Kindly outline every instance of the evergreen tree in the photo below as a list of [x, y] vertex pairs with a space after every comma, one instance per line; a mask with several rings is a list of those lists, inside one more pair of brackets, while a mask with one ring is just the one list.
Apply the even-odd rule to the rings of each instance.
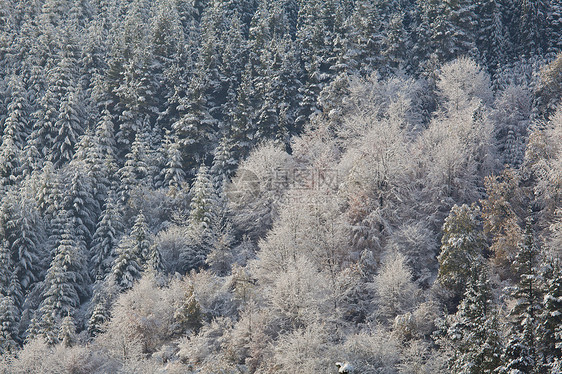
[[111, 271], [111, 279], [116, 285], [122, 289], [128, 289], [132, 287], [134, 282], [140, 278], [142, 271], [142, 259], [140, 253], [136, 252], [139, 248], [135, 246], [131, 237], [127, 236], [122, 238], [116, 250], [116, 254], [117, 256], [113, 264]]
[[537, 56], [541, 56], [549, 50], [549, 43], [550, 25], [548, 24], [550, 11], [550, 0], [522, 0], [518, 1], [517, 14], [517, 51], [519, 55], [528, 57]]
[[485, 268], [479, 268], [477, 264], [472, 270], [472, 274], [468, 281], [464, 297], [455, 316], [453, 317], [454, 321], [447, 332], [452, 344], [454, 351], [453, 357], [449, 363], [448, 369], [455, 373], [494, 373], [496, 368], [500, 366], [501, 346], [501, 338], [496, 313], [493, 309], [493, 301], [491, 289]]
[[[27, 195], [25, 188], [22, 184], [20, 191], [16, 195], [15, 191], [8, 193], [4, 198], [2, 202], [2, 219], [4, 227], [3, 231], [3, 236], [6, 240], [6, 244], [11, 255], [10, 261], [13, 267], [11, 270], [24, 292], [28, 292], [39, 278], [41, 272], [42, 252], [41, 242], [44, 232], [44, 224], [37, 210], [34, 199]], [[16, 301], [19, 305], [22, 301], [21, 297], [17, 297]]]
[[46, 330], [53, 332], [55, 328], [55, 321], [59, 320], [65, 316], [73, 315], [80, 304], [81, 299], [85, 299], [88, 293], [86, 286], [88, 279], [84, 249], [79, 246], [76, 241], [72, 222], [67, 219], [64, 232], [58, 245], [55, 249], [55, 254], [45, 278], [45, 289], [41, 309], [45, 326], [42, 326], [42, 331], [45, 335]]
[[488, 68], [488, 71], [493, 75], [502, 65], [506, 63], [507, 58], [511, 53], [510, 49], [511, 47], [505, 25], [503, 15], [505, 11], [502, 1], [494, 0], [477, 1], [475, 11], [477, 24], [475, 29], [476, 37], [476, 43], [481, 59]]
[[176, 137], [166, 136], [163, 145], [166, 158], [166, 163], [161, 172], [160, 178], [162, 181], [163, 186], [172, 189], [178, 189], [185, 183], [186, 175], [183, 169], [183, 160], [179, 142], [178, 142]]
[[540, 251], [536, 244], [532, 218], [528, 217], [526, 221], [526, 225], [524, 239], [520, 246], [516, 257], [513, 266], [519, 278], [519, 282], [515, 285], [511, 293], [516, 302], [509, 315], [512, 319], [512, 329], [509, 341], [502, 357], [503, 364], [499, 372], [504, 373], [520, 372], [527, 373], [541, 373], [542, 363], [540, 356], [538, 341], [539, 317], [542, 299], [538, 267], [542, 261]]
[[150, 153], [150, 144], [146, 127], [135, 135], [135, 139], [132, 145], [131, 150], [126, 156], [126, 160], [124, 165], [118, 172], [120, 180], [120, 186], [119, 197], [122, 203], [125, 203], [129, 199], [131, 191], [142, 185], [152, 187], [151, 162], [149, 157]]
[[16, 352], [18, 348], [18, 326], [19, 318], [16, 306], [13, 298], [14, 297], [0, 294], [0, 352], [5, 355]]
[[233, 156], [233, 145], [227, 137], [223, 137], [215, 151], [213, 159], [213, 163], [210, 169], [210, 173], [212, 177], [214, 186], [220, 191], [231, 178], [237, 165], [237, 161]]
[[11, 279], [13, 270], [11, 259], [10, 247], [8, 242], [4, 239], [0, 244], [0, 294], [5, 295], [9, 295], [9, 287]]
[[30, 132], [29, 124], [31, 108], [29, 100], [29, 96], [20, 77], [13, 75], [8, 83], [8, 88], [10, 92], [10, 100], [7, 104], [6, 109], [6, 117], [3, 122], [3, 140], [10, 136], [15, 146], [19, 149], [23, 149], [25, 145], [25, 141]]
[[477, 216], [479, 212], [477, 207], [469, 207], [465, 204], [460, 207], [456, 205], [452, 207], [448, 217], [445, 220], [443, 227], [443, 236], [441, 240], [441, 252], [438, 257], [439, 264], [438, 281], [447, 289], [453, 292], [454, 296], [454, 301], [459, 299], [465, 291], [467, 282], [470, 277], [471, 267], [482, 261], [482, 251], [486, 249], [486, 242], [480, 228], [480, 223]]
[[151, 235], [148, 228], [144, 214], [141, 211], [137, 216], [133, 227], [129, 235], [121, 239], [116, 251], [117, 255], [112, 267], [111, 274], [113, 282], [122, 289], [127, 289], [132, 287], [135, 280], [139, 279], [143, 270], [151, 257]]
[[91, 274], [93, 279], [103, 279], [110, 271], [115, 258], [115, 250], [118, 244], [123, 229], [122, 224], [122, 219], [114, 194], [110, 193], [105, 203], [105, 207], [97, 226], [97, 228], [93, 236], [91, 248]]
[[201, 226], [205, 229], [209, 228], [211, 223], [214, 212], [213, 209], [215, 196], [212, 182], [206, 166], [202, 165], [199, 169], [191, 190], [192, 199], [191, 200], [191, 209], [188, 221], [189, 226], [194, 227]]
[[81, 162], [76, 161], [66, 170], [69, 175], [70, 183], [67, 188], [68, 188], [63, 201], [63, 206], [70, 218], [73, 222], [76, 236], [77, 244], [84, 248], [88, 248], [92, 238], [92, 234], [95, 230], [97, 217], [100, 215], [100, 208], [93, 195], [93, 181], [84, 172], [88, 167]]
[[550, 368], [552, 373], [556, 372], [557, 366], [561, 364], [562, 352], [562, 267], [559, 259], [551, 259], [545, 264], [545, 268], [542, 272], [542, 277], [545, 283], [544, 290], [543, 304], [540, 313], [539, 340], [541, 344], [541, 353], [546, 367]]
[[201, 307], [195, 297], [193, 285], [189, 285], [184, 297], [184, 301], [176, 311], [174, 314], [174, 320], [180, 327], [182, 332], [186, 332], [191, 331], [196, 334], [202, 326], [203, 318]]
[[75, 342], [76, 338], [76, 328], [74, 320], [72, 316], [68, 315], [62, 319], [58, 336], [58, 340], [62, 343], [63, 346], [68, 348], [72, 346]]
[[110, 315], [107, 304], [106, 300], [102, 298], [95, 306], [91, 316], [88, 321], [88, 334], [93, 337], [94, 337], [104, 332], [104, 324], [109, 321]]
[[233, 151], [235, 159], [241, 159], [247, 156], [251, 148], [257, 143], [254, 109], [254, 86], [252, 68], [249, 63], [243, 72], [236, 96], [236, 103], [234, 106], [233, 113], [230, 114], [231, 124], [229, 137], [233, 145]]
[[188, 248], [179, 256], [186, 270], [195, 269], [204, 265], [206, 257], [212, 249], [213, 245], [213, 237], [216, 232], [214, 223], [216, 222], [217, 208], [217, 196], [211, 179], [206, 166], [202, 165], [199, 169], [198, 173], [190, 192], [191, 198], [190, 213], [187, 222], [187, 234], [189, 242]]
[[73, 157], [75, 151], [75, 147], [78, 142], [79, 138], [83, 131], [83, 119], [82, 109], [79, 102], [80, 99], [77, 90], [72, 90], [67, 92], [61, 103], [57, 120], [54, 126], [57, 133], [53, 140], [53, 144], [50, 155], [50, 160], [57, 168], [69, 162]]

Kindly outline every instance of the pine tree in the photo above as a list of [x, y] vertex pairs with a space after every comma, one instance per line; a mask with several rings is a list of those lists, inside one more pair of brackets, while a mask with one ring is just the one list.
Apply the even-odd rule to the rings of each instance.
[[233, 145], [227, 137], [223, 137], [215, 150], [213, 159], [213, 163], [210, 169], [210, 173], [212, 177], [214, 186], [220, 191], [230, 180], [238, 163], [233, 156]]
[[199, 169], [198, 173], [190, 192], [192, 196], [191, 200], [190, 213], [187, 222], [187, 233], [190, 243], [189, 247], [179, 256], [187, 271], [204, 265], [206, 257], [211, 250], [213, 245], [214, 224], [217, 211], [217, 196], [212, 182], [206, 166], [202, 165]]
[[134, 246], [133, 239], [128, 236], [122, 238], [116, 250], [116, 254], [117, 256], [112, 266], [111, 273], [111, 279], [116, 285], [122, 289], [127, 289], [131, 288], [136, 280], [140, 279], [142, 271], [142, 259], [140, 253], [136, 252], [138, 248]]
[[256, 135], [254, 107], [254, 96], [255, 92], [254, 87], [252, 67], [249, 63], [242, 74], [241, 81], [236, 94], [236, 103], [230, 117], [231, 121], [229, 138], [233, 146], [234, 159], [242, 159], [248, 155], [251, 148], [257, 143]]
[[542, 277], [544, 281], [544, 292], [543, 303], [539, 318], [540, 322], [539, 333], [539, 340], [541, 344], [541, 353], [544, 360], [545, 366], [550, 368], [553, 374], [556, 370], [556, 365], [561, 365], [560, 361], [562, 357], [562, 267], [559, 259], [550, 259], [542, 272]]
[[189, 285], [186, 291], [183, 302], [174, 314], [174, 320], [180, 327], [182, 332], [192, 331], [195, 335], [202, 326], [203, 318], [201, 307], [195, 296], [193, 285]]
[[137, 216], [133, 227], [129, 236], [122, 238], [116, 250], [117, 256], [113, 264], [111, 271], [111, 276], [114, 283], [122, 289], [128, 289], [132, 287], [135, 280], [139, 279], [143, 270], [151, 257], [151, 234], [148, 228], [145, 217], [142, 210]]
[[75, 151], [75, 147], [78, 142], [80, 136], [83, 132], [83, 116], [79, 101], [80, 100], [78, 92], [75, 89], [67, 92], [61, 103], [57, 120], [54, 125], [57, 133], [54, 139], [50, 155], [50, 160], [56, 167], [60, 167], [72, 160]]
[[76, 338], [76, 328], [73, 317], [69, 315], [62, 319], [58, 336], [58, 340], [62, 343], [63, 346], [68, 348], [72, 346], [75, 342]]
[[205, 92], [207, 88], [205, 79], [195, 76], [190, 84], [188, 95], [183, 101], [181, 105], [182, 109], [182, 115], [180, 119], [172, 125], [172, 127], [181, 147], [185, 170], [189, 173], [193, 175], [195, 172], [196, 165], [204, 161], [216, 139], [216, 135], [215, 131], [216, 121], [210, 114], [208, 110], [207, 96]]
[[501, 338], [496, 313], [493, 309], [493, 301], [491, 289], [485, 268], [478, 269], [478, 265], [472, 269], [472, 275], [468, 280], [468, 284], [462, 301], [457, 312], [454, 317], [454, 321], [448, 331], [448, 338], [453, 344], [454, 354], [449, 364], [448, 369], [455, 373], [469, 373], [473, 374], [484, 373], [494, 373], [496, 368], [500, 366], [501, 346]]
[[482, 60], [487, 67], [489, 72], [493, 75], [502, 65], [506, 63], [507, 58], [511, 53], [509, 40], [503, 17], [504, 9], [502, 2], [497, 0], [486, 0], [477, 2], [475, 10], [477, 25], [475, 29], [476, 37], [476, 44]]
[[163, 186], [172, 189], [178, 189], [185, 183], [186, 175], [183, 169], [183, 160], [179, 142], [176, 137], [166, 136], [163, 145], [166, 158], [166, 163], [164, 168], [162, 169], [160, 178], [161, 178]]
[[0, 146], [1, 168], [1, 176], [4, 180], [6, 185], [8, 181], [13, 182], [17, 176], [17, 157], [24, 148], [26, 139], [30, 132], [29, 123], [31, 109], [28, 94], [24, 88], [23, 83], [19, 76], [11, 76], [8, 86], [11, 93], [11, 100], [7, 104], [7, 108], [6, 117], [3, 122], [2, 145]]
[[[30, 291], [35, 282], [38, 280], [41, 269], [42, 256], [41, 255], [42, 248], [41, 243], [44, 233], [44, 223], [38, 211], [33, 197], [27, 195], [25, 186], [21, 185], [20, 191], [9, 192], [4, 198], [2, 202], [2, 210], [4, 225], [4, 231], [3, 236], [7, 240], [6, 244], [11, 254], [10, 260], [13, 265], [12, 271], [23, 289], [24, 292]], [[17, 303], [22, 302], [21, 298], [18, 298]]]
[[88, 167], [81, 162], [75, 161], [67, 170], [70, 181], [68, 188], [63, 201], [63, 206], [75, 226], [74, 228], [76, 236], [77, 244], [85, 248], [89, 247], [96, 224], [96, 220], [100, 213], [100, 208], [98, 202], [94, 199], [93, 192], [93, 181], [84, 172]]
[[115, 195], [110, 193], [105, 203], [105, 207], [102, 213], [92, 240], [90, 251], [92, 255], [91, 260], [91, 274], [93, 279], [103, 279], [110, 271], [115, 258], [115, 250], [118, 244], [123, 229], [122, 224], [122, 219], [121, 214], [117, 205]]
[[477, 216], [480, 210], [476, 207], [469, 207], [465, 204], [460, 207], [456, 205], [452, 207], [448, 217], [445, 220], [443, 227], [443, 236], [441, 240], [441, 252], [438, 257], [439, 264], [438, 281], [447, 289], [453, 292], [454, 299], [458, 300], [465, 291], [467, 282], [470, 277], [471, 267], [482, 261], [482, 251], [486, 249], [486, 242], [480, 228], [480, 223]]
[[93, 337], [97, 336], [105, 331], [104, 324], [110, 320], [110, 314], [108, 308], [106, 299], [101, 299], [95, 306], [91, 316], [88, 321], [88, 334]]
[[86, 286], [88, 279], [85, 254], [83, 249], [76, 243], [72, 222], [68, 219], [60, 241], [55, 251], [55, 254], [45, 278], [45, 289], [41, 309], [44, 321], [48, 327], [42, 327], [44, 333], [46, 328], [50, 331], [54, 331], [54, 321], [58, 320], [68, 315], [73, 315], [80, 304], [80, 301], [86, 298], [88, 294]]
[[515, 299], [516, 303], [509, 313], [513, 323], [509, 341], [502, 357], [503, 364], [499, 371], [501, 373], [511, 373], [517, 370], [524, 373], [541, 373], [542, 362], [540, 355], [538, 341], [539, 316], [542, 298], [538, 268], [541, 262], [541, 254], [536, 242], [532, 218], [527, 217], [524, 239], [520, 245], [513, 266], [520, 280], [514, 287], [510, 295]]
[[550, 11], [550, 5], [551, 1], [547, 0], [518, 0], [517, 15], [517, 49], [516, 51], [519, 55], [529, 57], [540, 56], [547, 52], [549, 48], [549, 42], [550, 26], [548, 23]]
[[9, 295], [9, 287], [11, 279], [11, 275], [13, 271], [13, 267], [11, 259], [11, 254], [10, 247], [8, 241], [4, 239], [0, 244], [0, 295]]
[[132, 191], [142, 185], [152, 187], [153, 182], [151, 172], [151, 161], [149, 157], [150, 153], [150, 141], [147, 133], [148, 129], [144, 128], [135, 135], [135, 139], [132, 145], [131, 150], [126, 156], [126, 160], [124, 165], [118, 172], [120, 180], [120, 186], [119, 197], [122, 203], [127, 202]]
[[141, 211], [136, 217], [134, 225], [131, 230], [130, 236], [134, 246], [136, 247], [135, 252], [139, 254], [143, 263], [146, 264], [151, 256], [150, 257], [152, 239], [152, 235], [148, 227], [144, 213]]
[[0, 294], [0, 352], [4, 355], [17, 351], [18, 347], [18, 322], [19, 318], [16, 306], [13, 297]]

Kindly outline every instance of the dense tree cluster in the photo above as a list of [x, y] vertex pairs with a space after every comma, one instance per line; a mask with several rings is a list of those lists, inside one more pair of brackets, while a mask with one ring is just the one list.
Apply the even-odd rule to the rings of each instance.
[[0, 0], [0, 367], [1, 372], [238, 373], [561, 373], [562, 367], [562, 5], [556, 0], [423, 0], [161, 0]]

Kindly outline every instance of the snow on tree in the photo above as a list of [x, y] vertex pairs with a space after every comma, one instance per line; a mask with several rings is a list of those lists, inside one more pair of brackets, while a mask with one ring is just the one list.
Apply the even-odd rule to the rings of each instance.
[[493, 98], [493, 94], [491, 88], [491, 83], [489, 75], [478, 65], [472, 60], [468, 58], [460, 58], [443, 66], [439, 75], [437, 86], [445, 102], [445, 107], [449, 112], [460, 111], [470, 105], [475, 100], [479, 101], [484, 105], [491, 105]]
[[96, 304], [88, 321], [88, 326], [87, 330], [89, 335], [94, 337], [106, 331], [104, 326], [110, 319], [110, 314], [108, 308], [107, 301], [103, 299]]
[[502, 163], [513, 167], [521, 165], [523, 161], [531, 114], [531, 101], [530, 92], [523, 87], [510, 85], [500, 94], [495, 103], [496, 108], [492, 114], [492, 118], [495, 123], [495, 136], [497, 143], [498, 152], [502, 157]]
[[502, 356], [502, 366], [499, 370], [500, 373], [510, 373], [515, 370], [531, 373], [540, 372], [542, 365], [542, 359], [540, 355], [538, 336], [542, 295], [539, 267], [541, 263], [541, 252], [537, 245], [534, 231], [532, 217], [527, 217], [524, 238], [520, 244], [518, 252], [513, 263], [513, 267], [519, 279], [517, 283], [510, 292], [510, 296], [514, 299], [515, 303], [509, 312], [509, 316], [512, 322], [510, 334], [510, 339]]
[[192, 331], [196, 334], [202, 326], [203, 318], [201, 308], [194, 294], [194, 289], [192, 285], [189, 285], [185, 293], [184, 300], [174, 314], [174, 319], [183, 331]]
[[45, 277], [45, 286], [42, 299], [41, 310], [43, 322], [46, 326], [41, 326], [44, 334], [46, 329], [52, 331], [55, 327], [56, 321], [68, 315], [73, 315], [79, 306], [81, 301], [87, 297], [88, 293], [86, 286], [89, 278], [87, 272], [84, 248], [80, 247], [76, 240], [72, 222], [67, 217], [67, 221], [59, 243], [55, 250], [54, 255], [49, 268]]
[[446, 330], [440, 343], [451, 346], [452, 352], [448, 364], [448, 369], [456, 373], [495, 373], [495, 369], [499, 367], [501, 363], [502, 343], [499, 323], [497, 313], [493, 308], [493, 299], [491, 287], [486, 268], [477, 264], [472, 267], [462, 302], [459, 306], [456, 314], [449, 317]]
[[94, 181], [87, 174], [82, 171], [88, 167], [85, 164], [78, 161], [72, 163], [65, 173], [70, 182], [67, 186], [67, 190], [64, 195], [62, 204], [74, 224], [76, 239], [81, 242], [77, 243], [85, 248], [89, 247], [96, 225], [96, 220], [100, 213], [100, 208], [98, 202], [94, 197]]
[[58, 336], [58, 340], [60, 341], [62, 345], [68, 348], [75, 344], [76, 334], [76, 328], [75, 323], [72, 316], [68, 315], [62, 319]]
[[388, 253], [382, 265], [378, 275], [374, 279], [372, 285], [375, 291], [377, 298], [377, 308], [374, 315], [375, 319], [380, 318], [387, 321], [393, 321], [396, 316], [407, 313], [415, 307], [419, 296], [419, 289], [412, 279], [412, 275], [406, 264], [406, 260], [405, 256], [398, 252]]
[[482, 253], [486, 248], [486, 241], [480, 228], [480, 222], [478, 217], [479, 209], [475, 206], [470, 207], [465, 204], [461, 206], [453, 206], [443, 226], [443, 236], [441, 240], [441, 251], [438, 257], [439, 264], [439, 268], [437, 280], [448, 290], [452, 292], [454, 298], [458, 300], [463, 294], [466, 288], [467, 282], [471, 275], [471, 268], [482, 261]]
[[183, 169], [183, 160], [179, 144], [176, 138], [169, 135], [165, 137], [163, 145], [166, 158], [166, 162], [165, 166], [160, 173], [160, 178], [162, 181], [163, 186], [173, 189], [179, 189], [185, 182], [186, 178], [186, 174]]
[[56, 167], [60, 167], [70, 161], [73, 157], [75, 150], [75, 146], [78, 142], [80, 136], [83, 132], [83, 119], [82, 108], [79, 102], [81, 99], [77, 90], [73, 89], [68, 91], [60, 104], [58, 118], [54, 124], [56, 135], [53, 140], [53, 145], [50, 154], [50, 160]]
[[489, 249], [493, 252], [493, 263], [500, 268], [500, 275], [504, 277], [511, 273], [510, 266], [518, 250], [518, 246], [523, 234], [519, 224], [519, 215], [521, 211], [522, 196], [519, 190], [520, 178], [517, 172], [507, 167], [499, 176], [490, 176], [485, 179], [485, 184], [487, 195], [486, 199], [481, 200], [482, 210], [482, 214], [485, 232], [492, 236], [492, 242]]
[[[16, 278], [20, 284], [24, 293], [30, 291], [35, 283], [39, 280], [39, 275], [41, 271], [43, 258], [42, 253], [43, 246], [41, 242], [44, 237], [44, 222], [38, 211], [36, 204], [32, 196], [30, 196], [26, 186], [22, 184], [20, 191], [10, 191], [3, 197], [1, 210], [3, 230], [2, 237], [5, 239], [11, 255], [12, 270]], [[18, 304], [23, 300], [17, 299]]]
[[550, 115], [554, 114], [561, 99], [560, 93], [562, 85], [562, 52], [557, 55], [557, 57], [551, 63], [543, 67], [540, 72], [540, 80], [536, 88], [537, 100], [539, 114], [548, 119]]
[[543, 290], [544, 294], [542, 302], [542, 307], [539, 316], [540, 325], [539, 332], [540, 351], [544, 361], [545, 366], [551, 368], [552, 372], [555, 372], [557, 365], [561, 365], [560, 360], [562, 356], [562, 269], [559, 259], [550, 257], [547, 264], [543, 268], [541, 275], [544, 283]]
[[17, 351], [19, 338], [18, 335], [18, 328], [19, 316], [13, 296], [0, 294], [0, 352], [4, 355]]
[[91, 255], [91, 274], [93, 279], [103, 279], [110, 271], [116, 255], [115, 252], [121, 236], [123, 232], [123, 226], [121, 214], [116, 202], [115, 194], [110, 193], [106, 200], [104, 210], [101, 215], [97, 225], [97, 229], [93, 235], [90, 251]]
[[152, 237], [142, 210], [137, 216], [134, 224], [129, 235], [122, 238], [116, 250], [116, 257], [113, 263], [111, 271], [111, 280], [122, 289], [128, 289], [132, 287], [134, 282], [139, 279], [150, 257]]

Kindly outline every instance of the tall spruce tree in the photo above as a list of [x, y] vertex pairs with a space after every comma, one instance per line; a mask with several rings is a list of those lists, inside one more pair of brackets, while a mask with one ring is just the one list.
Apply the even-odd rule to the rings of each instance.
[[512, 318], [512, 329], [510, 335], [510, 339], [502, 356], [502, 364], [499, 373], [507, 373], [519, 372], [532, 374], [542, 372], [543, 364], [539, 348], [539, 317], [542, 297], [540, 283], [539, 267], [541, 263], [541, 253], [537, 245], [534, 231], [532, 218], [529, 216], [526, 221], [524, 240], [520, 245], [513, 266], [520, 281], [512, 288], [511, 297], [515, 300], [515, 304], [508, 315]]
[[448, 217], [445, 220], [443, 227], [443, 236], [441, 240], [441, 252], [438, 257], [439, 264], [438, 281], [447, 289], [453, 292], [453, 301], [458, 302], [465, 291], [467, 282], [471, 275], [471, 268], [482, 261], [482, 253], [486, 248], [486, 241], [480, 228], [480, 224], [478, 216], [480, 210], [475, 206], [470, 207], [465, 204], [460, 207], [456, 205], [452, 207]]

